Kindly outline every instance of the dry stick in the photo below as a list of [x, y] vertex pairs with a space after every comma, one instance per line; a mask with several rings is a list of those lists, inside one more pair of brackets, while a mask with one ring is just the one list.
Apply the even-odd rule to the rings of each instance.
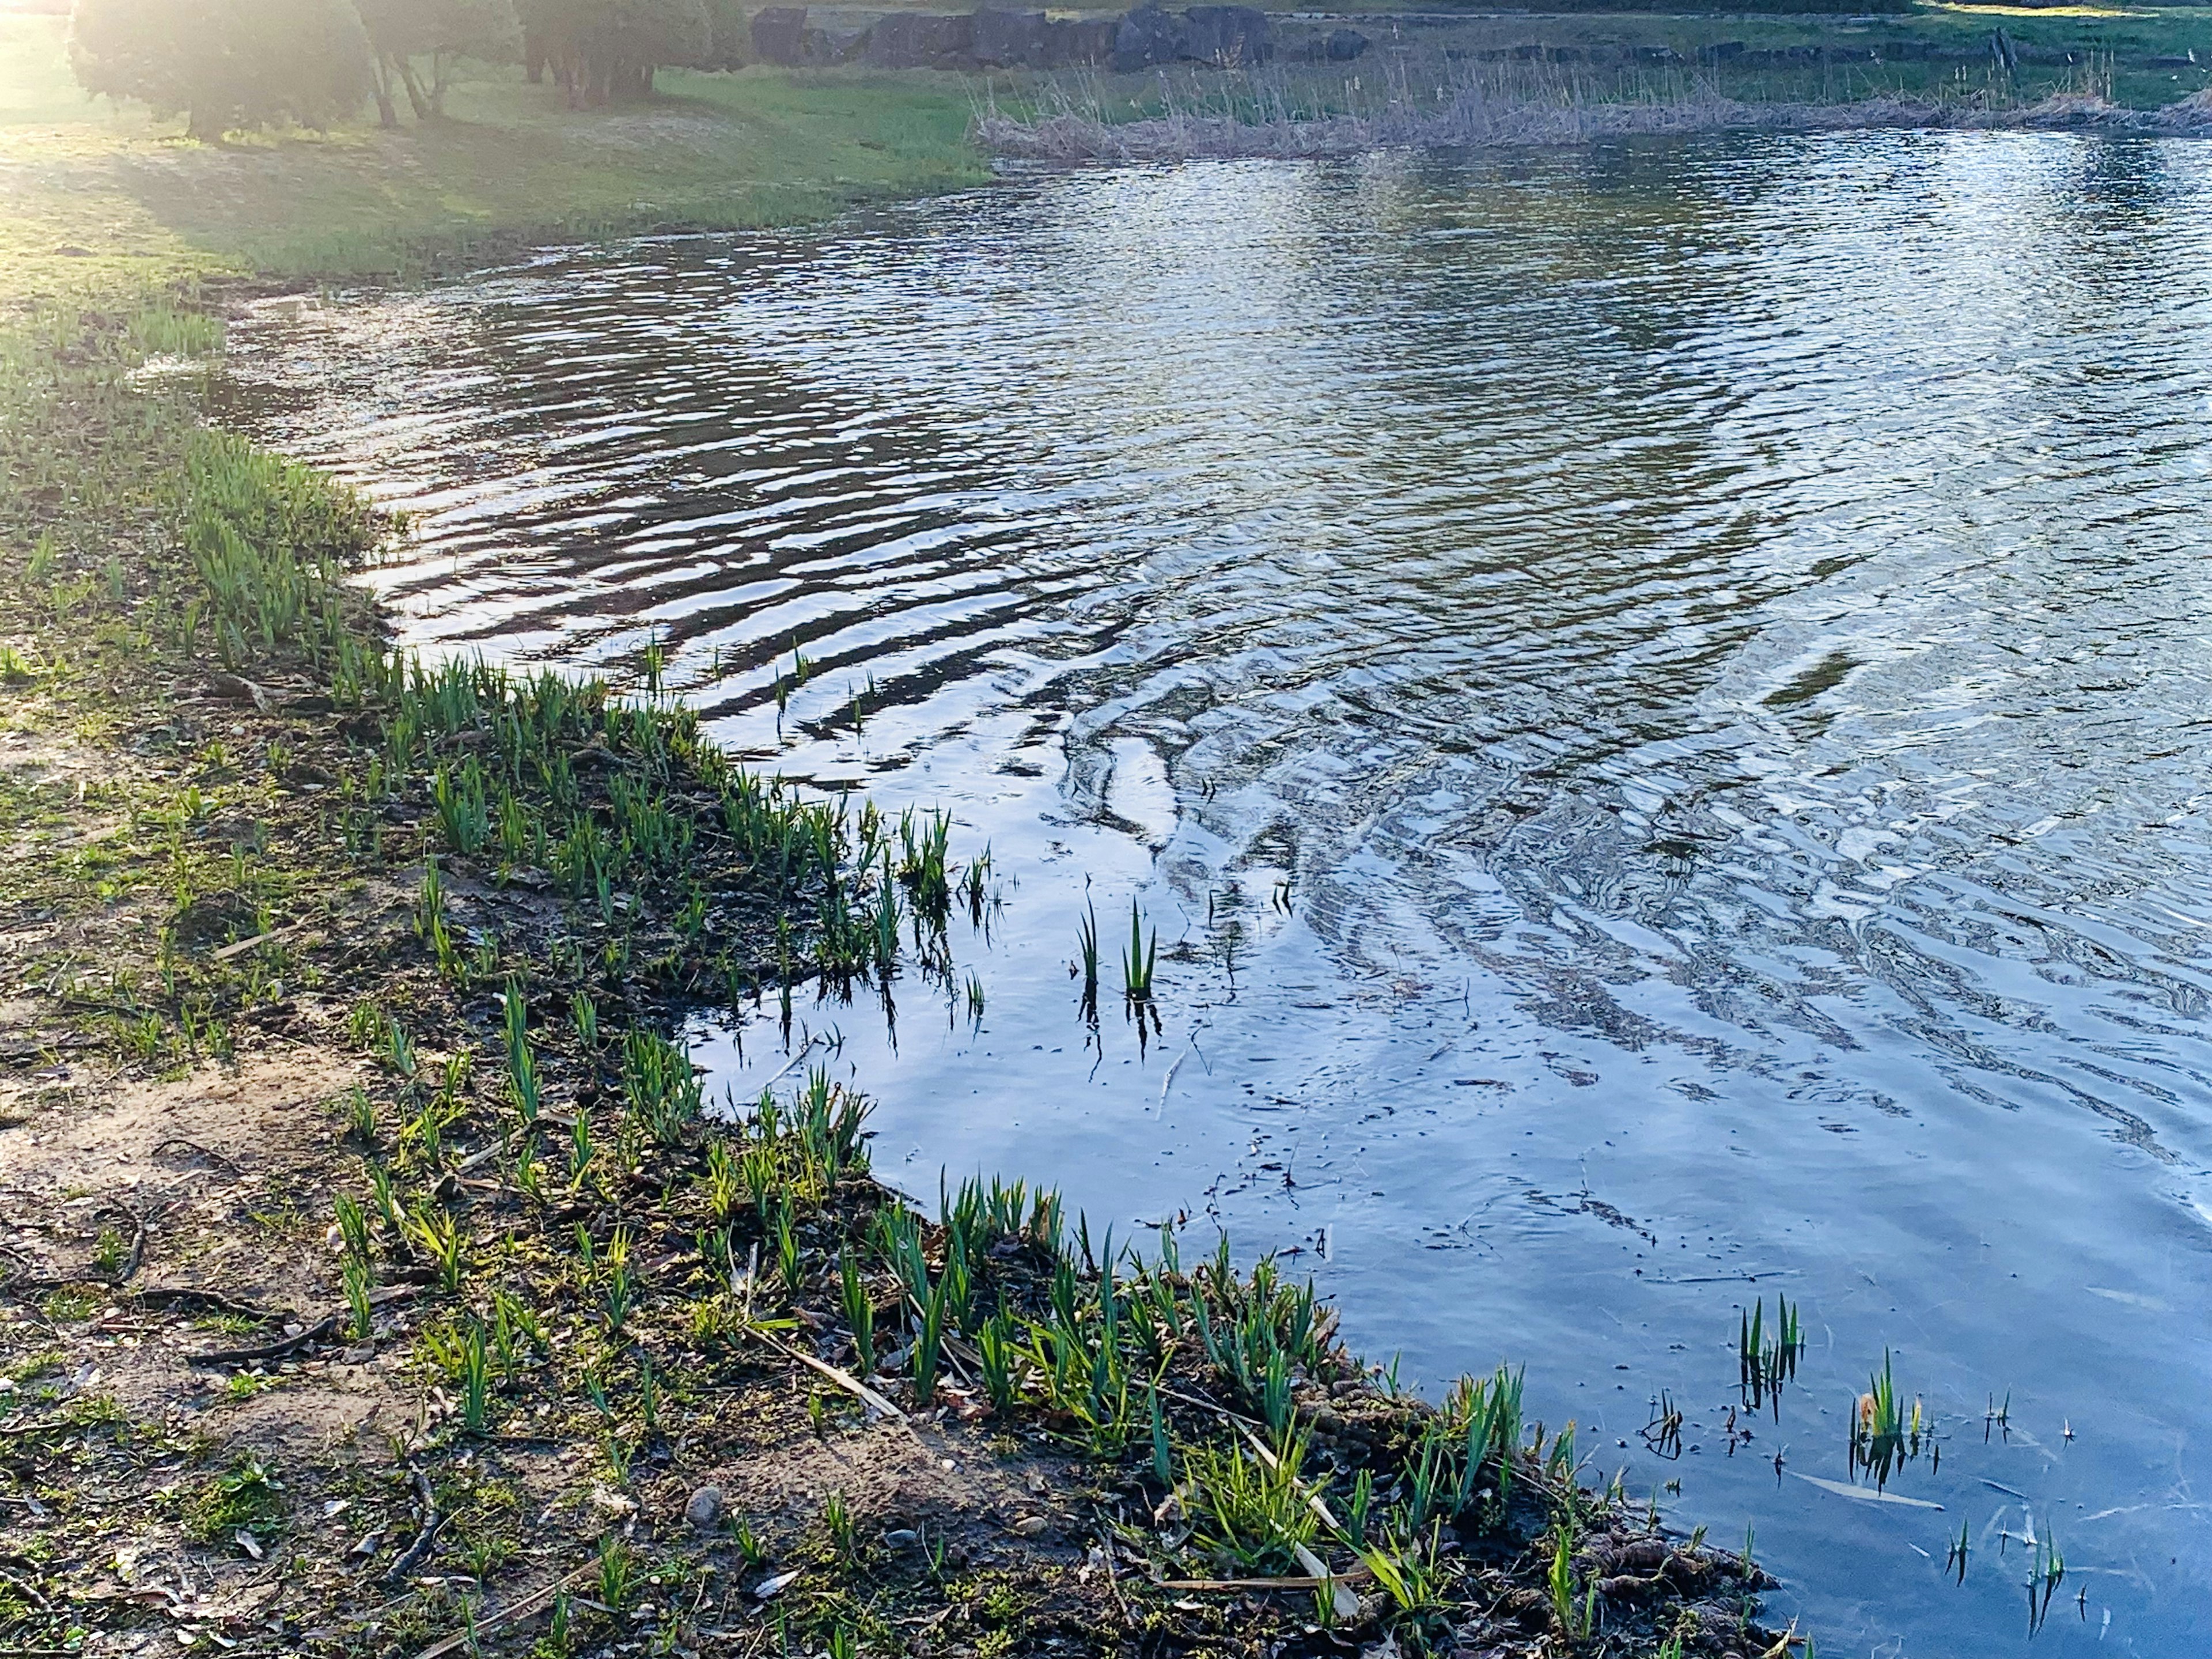
[[386, 1583], [403, 1580], [428, 1559], [447, 1518], [436, 1510], [434, 1494], [428, 1478], [418, 1467], [412, 1471], [423, 1516], [420, 1529], [412, 1543], [383, 1575]]
[[268, 1344], [249, 1348], [215, 1351], [186, 1356], [188, 1364], [197, 1365], [239, 1364], [283, 1357], [331, 1333], [348, 1315], [343, 1311], [333, 1313], [292, 1336]]
[[[907, 1413], [884, 1396], [842, 1369], [809, 1355], [786, 1344], [770, 1334], [756, 1327], [747, 1327], [748, 1333], [837, 1384], [879, 1413], [896, 1420], [914, 1433], [912, 1423]], [[918, 1444], [923, 1444], [917, 1432], [915, 1437]]]
[[[352, 1316], [350, 1308], [337, 1310], [296, 1334], [269, 1344], [249, 1348], [216, 1351], [186, 1356], [188, 1364], [197, 1365], [245, 1363], [282, 1357], [328, 1336]], [[371, 1294], [371, 1305], [379, 1307], [412, 1297], [419, 1288], [412, 1285], [387, 1285]]]
[[[119, 1216], [133, 1222], [134, 1234], [125, 1262], [113, 1275], [95, 1275], [96, 1280], [118, 1290], [136, 1275], [143, 1261], [149, 1235], [150, 1215], [143, 1216], [118, 1203], [109, 1203], [102, 1206], [96, 1213], [101, 1217]], [[164, 1206], [161, 1212], [173, 1206]]]
[[1125, 1627], [1133, 1629], [1136, 1626], [1119, 1584], [1115, 1549], [1110, 1534], [1104, 1526], [1102, 1520], [1099, 1539], [1108, 1583]]
[[1254, 1590], [1267, 1591], [1311, 1590], [1335, 1582], [1333, 1577], [1308, 1575], [1275, 1577], [1181, 1580], [1157, 1580], [1155, 1588], [1175, 1591], [1220, 1592]]
[[263, 1324], [276, 1322], [290, 1316], [289, 1310], [270, 1310], [234, 1300], [220, 1293], [188, 1287], [152, 1286], [131, 1293], [132, 1299], [149, 1305], [189, 1308], [226, 1314]]
[[172, 1136], [157, 1144], [154, 1150], [154, 1156], [157, 1158], [170, 1148], [180, 1146], [212, 1162], [225, 1166], [235, 1175], [242, 1173], [238, 1164], [233, 1159], [184, 1137]]
[[303, 921], [285, 926], [225, 946], [210, 953], [210, 959], [214, 961], [227, 961], [264, 944], [283, 939], [301, 932], [313, 925], [311, 921]]
[[550, 1604], [567, 1587], [593, 1572], [595, 1567], [589, 1564], [483, 1619], [471, 1630], [464, 1630], [423, 1650], [416, 1659], [443, 1659], [445, 1656], [470, 1646], [472, 1638], [479, 1638], [504, 1624], [531, 1618]]

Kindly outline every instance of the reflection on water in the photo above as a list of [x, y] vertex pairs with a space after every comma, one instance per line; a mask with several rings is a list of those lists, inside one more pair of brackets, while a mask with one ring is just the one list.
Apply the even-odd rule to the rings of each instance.
[[[895, 1037], [866, 1008], [817, 1007], [809, 1023], [883, 1099], [878, 1164], [928, 1192], [940, 1164], [1053, 1176], [1097, 1214], [1220, 1218], [1246, 1243], [1303, 1249], [1363, 1343], [1427, 1377], [1526, 1359], [1531, 1403], [1645, 1486], [1680, 1477], [1679, 1518], [1756, 1535], [1826, 1651], [2011, 1654], [2030, 1641], [2017, 1537], [2057, 1535], [2074, 1577], [2036, 1647], [2176, 1655], [2212, 1637], [2205, 1280], [2212, 1248], [2211, 846], [2212, 150], [2056, 137], [1884, 135], [1638, 145], [1469, 161], [1200, 167], [1050, 178], [807, 234], [657, 242], [578, 253], [242, 334], [229, 416], [418, 515], [413, 556], [374, 575], [416, 644], [632, 672], [651, 636], [725, 741], [802, 775], [957, 810], [966, 850], [990, 842], [1004, 906], [961, 950], [988, 994], [981, 1025], [908, 988]], [[1146, 1054], [1112, 1010], [1091, 1042], [1066, 969], [1087, 895], [1111, 944], [1133, 895], [1162, 927], [1164, 1030]], [[1948, 1443], [1890, 1482], [1944, 1513], [1851, 1497], [1851, 1401], [1886, 1350]], [[1778, 1287], [1803, 1310], [1807, 1348], [1778, 1416], [1732, 1423], [1738, 1307]], [[737, 1082], [784, 1059], [705, 1031], [702, 1049]], [[1670, 1459], [1638, 1436], [1662, 1389], [1686, 1412]], [[1977, 1540], [1962, 1587], [1943, 1560], [1963, 1522]], [[815, 666], [779, 715], [794, 645]]]

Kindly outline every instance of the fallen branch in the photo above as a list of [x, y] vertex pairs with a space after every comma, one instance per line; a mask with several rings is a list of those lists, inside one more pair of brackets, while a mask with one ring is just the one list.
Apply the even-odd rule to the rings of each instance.
[[187, 1363], [194, 1365], [236, 1364], [283, 1357], [331, 1334], [349, 1313], [341, 1310], [292, 1335], [274, 1342], [249, 1348], [213, 1351], [187, 1356]]
[[436, 1510], [434, 1493], [428, 1478], [418, 1468], [413, 1473], [423, 1519], [415, 1540], [383, 1575], [386, 1583], [404, 1580], [427, 1560], [447, 1518]]
[[[299, 1332], [268, 1344], [249, 1348], [216, 1351], [186, 1356], [191, 1364], [227, 1364], [246, 1363], [286, 1356], [301, 1347], [326, 1338], [353, 1316], [349, 1308], [336, 1310]], [[420, 1287], [410, 1284], [385, 1285], [370, 1294], [370, 1306], [379, 1308], [413, 1297]]]

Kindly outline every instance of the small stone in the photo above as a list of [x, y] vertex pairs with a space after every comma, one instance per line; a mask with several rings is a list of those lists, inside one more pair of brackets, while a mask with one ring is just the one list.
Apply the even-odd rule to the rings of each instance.
[[1045, 1516], [1030, 1516], [1018, 1519], [1009, 1529], [1015, 1535], [1025, 1538], [1035, 1538], [1047, 1531], [1050, 1523]]
[[895, 1549], [904, 1549], [916, 1547], [921, 1541], [918, 1530], [905, 1528], [896, 1528], [884, 1532], [884, 1541], [889, 1547]]
[[725, 1504], [724, 1494], [719, 1486], [703, 1486], [691, 1493], [685, 1508], [685, 1521], [696, 1530], [703, 1532], [711, 1530], [720, 1524], [724, 1513]]

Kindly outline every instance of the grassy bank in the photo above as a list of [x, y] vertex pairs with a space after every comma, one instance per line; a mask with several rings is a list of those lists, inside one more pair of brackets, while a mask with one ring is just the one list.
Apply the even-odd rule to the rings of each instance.
[[1336, 5], [1296, 7], [1300, 13], [1340, 14], [1379, 43], [1427, 55], [1525, 54], [1604, 70], [1609, 54], [1633, 53], [1645, 60], [1632, 67], [1650, 81], [1664, 60], [1705, 76], [1722, 95], [1751, 100], [1849, 100], [1883, 96], [1923, 98], [1989, 86], [1995, 70], [1994, 36], [2002, 29], [2018, 59], [2011, 75], [1999, 76], [2010, 97], [2027, 103], [2075, 87], [2091, 71], [2109, 82], [2109, 95], [2126, 107], [2156, 108], [2212, 85], [2212, 8], [2094, 5], [2041, 8], [1920, 2], [1891, 12], [1859, 16], [1678, 7], [1651, 11], [1553, 10], [1540, 7], [1500, 14], [1495, 8], [1447, 3], [1419, 7], [1419, 24], [1392, 23], [1384, 8], [1342, 0]]
[[673, 1035], [684, 1014], [720, 1007], [772, 1027], [793, 1000], [953, 984], [951, 921], [987, 902], [989, 866], [940, 823], [812, 803], [730, 765], [644, 672], [641, 690], [405, 663], [345, 574], [391, 532], [331, 482], [201, 426], [195, 364], [219, 348], [223, 284], [424, 268], [516, 240], [665, 222], [740, 223], [979, 175], [951, 94], [929, 82], [681, 81], [651, 110], [574, 118], [510, 80], [465, 90], [453, 126], [184, 147], [134, 117], [70, 108], [8, 53], [9, 221], [0, 307], [0, 771], [9, 854], [0, 883], [0, 1639], [11, 1651], [101, 1654], [182, 1646], [252, 1653], [1301, 1654], [1392, 1641], [1405, 1653], [1781, 1654], [1753, 1621], [1759, 1571], [1579, 1482], [1573, 1433], [1526, 1422], [1512, 1373], [1468, 1381], [1440, 1406], [1403, 1397], [1343, 1351], [1308, 1289], [1162, 1235], [1139, 1257], [1040, 1190], [970, 1184], [926, 1216], [869, 1174], [864, 1100], [803, 1069], [718, 1121]]
[[965, 137], [972, 110], [968, 93], [951, 77], [663, 73], [661, 101], [636, 111], [569, 112], [550, 88], [528, 86], [516, 70], [465, 82], [453, 89], [448, 120], [384, 133], [371, 125], [279, 139], [243, 138], [222, 149], [177, 143], [178, 123], [155, 123], [141, 110], [88, 101], [68, 73], [61, 18], [0, 15], [0, 186], [10, 204], [3, 226], [7, 298], [100, 290], [117, 276], [165, 284], [182, 271], [273, 278], [404, 274], [434, 260], [462, 261], [480, 246], [623, 234], [667, 224], [709, 228], [805, 222], [865, 202], [978, 184], [988, 174]]

